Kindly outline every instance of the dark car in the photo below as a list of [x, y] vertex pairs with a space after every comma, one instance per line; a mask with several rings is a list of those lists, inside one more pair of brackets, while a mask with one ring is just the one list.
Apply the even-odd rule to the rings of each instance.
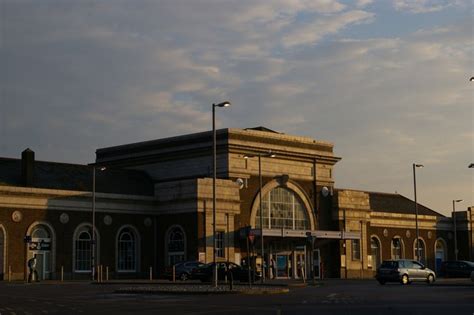
[[[217, 265], [218, 280], [224, 280], [228, 274], [229, 268], [232, 272], [233, 280], [237, 280], [243, 282], [248, 282], [249, 274], [249, 269], [236, 264], [231, 262], [218, 262]], [[214, 267], [214, 263], [209, 263], [194, 270], [191, 275], [191, 279], [195, 279], [204, 282], [208, 282], [212, 281], [213, 271]], [[260, 279], [260, 274], [251, 269], [250, 272], [250, 276], [252, 280], [256, 280]]]
[[474, 263], [470, 261], [443, 261], [440, 268], [439, 276], [445, 277], [449, 277], [468, 278], [470, 277], [472, 271], [474, 271]]
[[423, 281], [429, 284], [433, 283], [436, 279], [435, 272], [425, 266], [419, 262], [414, 260], [400, 259], [398, 260], [391, 260], [383, 261], [377, 270], [376, 274], [376, 278], [379, 283], [383, 285], [387, 282], [399, 282], [402, 284], [408, 284], [414, 281]]
[[[204, 265], [203, 263], [196, 261], [187, 261], [185, 262], [181, 262], [177, 263], [174, 265], [175, 269], [175, 279], [178, 279], [184, 281], [190, 279], [190, 274], [191, 276], [192, 271]], [[173, 267], [169, 267], [165, 269], [164, 277], [167, 279], [172, 280], [173, 278]]]

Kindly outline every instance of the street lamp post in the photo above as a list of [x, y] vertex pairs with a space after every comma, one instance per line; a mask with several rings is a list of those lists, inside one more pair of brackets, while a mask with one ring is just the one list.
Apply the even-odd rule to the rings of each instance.
[[413, 163], [413, 170], [414, 190], [415, 208], [415, 212], [416, 232], [416, 260], [418, 261], [420, 260], [420, 256], [419, 237], [418, 218], [418, 207], [417, 198], [416, 179], [416, 168], [420, 168], [425, 167], [421, 164], [417, 164]]
[[454, 246], [455, 256], [455, 260], [458, 260], [458, 255], [457, 238], [457, 234], [456, 215], [455, 204], [464, 200], [460, 199], [457, 199], [459, 200], [454, 200], [452, 201], [453, 205], [453, 218], [454, 236]]
[[261, 157], [269, 157], [273, 158], [277, 155], [273, 154], [270, 150], [270, 152], [262, 154], [260, 153], [253, 155], [245, 155], [244, 158], [246, 159], [256, 157], [258, 157], [259, 182], [260, 194], [259, 194], [260, 216], [260, 226], [261, 248], [262, 270], [261, 284], [262, 283], [263, 284], [265, 280], [264, 259], [264, 250], [263, 227], [263, 216], [262, 191], [263, 183], [262, 179], [261, 164]]
[[226, 101], [218, 104], [212, 104], [212, 117], [213, 139], [213, 209], [213, 251], [213, 261], [214, 265], [213, 276], [213, 283], [214, 287], [217, 287], [217, 279], [218, 275], [217, 275], [216, 252], [216, 158], [216, 139], [215, 116], [215, 107], [227, 107], [231, 105], [231, 103]]
[[[95, 277], [95, 269], [96, 259], [95, 260], [96, 249], [95, 251], [96, 245], [95, 233], [96, 227], [95, 223], [96, 197], [96, 165], [93, 165], [93, 175], [92, 196], [92, 226], [91, 247], [91, 273], [92, 281], [94, 281]], [[100, 171], [104, 171], [107, 168], [103, 167], [98, 168]]]

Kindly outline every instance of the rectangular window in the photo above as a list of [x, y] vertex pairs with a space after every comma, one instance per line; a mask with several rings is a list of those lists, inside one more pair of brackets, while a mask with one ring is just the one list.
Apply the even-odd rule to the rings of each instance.
[[225, 232], [221, 231], [216, 231], [216, 256], [224, 258], [225, 256], [225, 249], [224, 236]]
[[358, 240], [352, 240], [352, 260], [360, 260], [360, 240], [356, 239]]

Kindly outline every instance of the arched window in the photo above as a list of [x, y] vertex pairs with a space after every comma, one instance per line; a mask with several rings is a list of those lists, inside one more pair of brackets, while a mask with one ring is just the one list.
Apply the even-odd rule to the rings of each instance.
[[91, 271], [92, 262], [91, 259], [91, 245], [92, 239], [90, 231], [81, 231], [75, 241], [75, 270], [84, 272], [87, 271]]
[[391, 246], [391, 253], [392, 259], [399, 259], [404, 258], [404, 247], [403, 240], [399, 237], [395, 237], [392, 239]]
[[371, 240], [371, 247], [372, 265], [374, 269], [374, 270], [380, 265], [381, 261], [381, 251], [380, 244], [379, 240], [375, 237], [372, 237]]
[[181, 261], [185, 261], [185, 237], [183, 229], [179, 226], [175, 226], [170, 229], [168, 233], [167, 242], [168, 265], [173, 265]]
[[[420, 238], [419, 237], [419, 241], [417, 245], [416, 238], [413, 245], [414, 253], [414, 258], [419, 260], [422, 264], [425, 264], [426, 262], [426, 254], [425, 245], [424, 241]], [[419, 245], [419, 248], [416, 246]]]
[[117, 270], [123, 272], [135, 272], [137, 269], [137, 238], [134, 231], [127, 227], [121, 230], [118, 235], [117, 246], [118, 255], [117, 260]]
[[446, 256], [447, 252], [446, 242], [442, 239], [440, 238], [436, 240], [435, 247], [435, 260], [436, 272], [439, 272], [441, 267], [442, 262], [446, 260]]
[[92, 255], [92, 227], [89, 223], [84, 223], [77, 227], [74, 233], [73, 245], [74, 251], [74, 271], [82, 273], [89, 272], [92, 270], [93, 258], [96, 266], [99, 262], [99, 247], [100, 241], [96, 228], [94, 241], [95, 243], [95, 256]]
[[[304, 204], [298, 196], [292, 191], [286, 188], [280, 187], [276, 187], [262, 198], [263, 210], [263, 227], [271, 229], [281, 229], [304, 230], [309, 229], [310, 224]], [[256, 216], [255, 226], [260, 229], [260, 208], [258, 208]]]
[[33, 240], [33, 238], [42, 239], [46, 239], [50, 238], [50, 235], [45, 227], [39, 225], [37, 226], [36, 226], [32, 232], [31, 236]]

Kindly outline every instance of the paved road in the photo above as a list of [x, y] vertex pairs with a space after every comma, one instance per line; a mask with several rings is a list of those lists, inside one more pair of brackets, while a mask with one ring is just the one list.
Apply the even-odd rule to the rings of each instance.
[[85, 283], [50, 284], [43, 283], [27, 285], [19, 283], [0, 283], [0, 315], [31, 314], [194, 314], [224, 314], [228, 315], [247, 314], [270, 314], [274, 315], [293, 314], [382, 314], [386, 315], [397, 314], [443, 314], [470, 315], [474, 314], [474, 284], [465, 281], [453, 282], [444, 285], [440, 284], [430, 286], [423, 284], [414, 284], [407, 286], [396, 284], [378, 285], [375, 281], [327, 280], [319, 287], [292, 288], [288, 294], [276, 295], [153, 295], [115, 294], [114, 290], [124, 285], [93, 285]]

